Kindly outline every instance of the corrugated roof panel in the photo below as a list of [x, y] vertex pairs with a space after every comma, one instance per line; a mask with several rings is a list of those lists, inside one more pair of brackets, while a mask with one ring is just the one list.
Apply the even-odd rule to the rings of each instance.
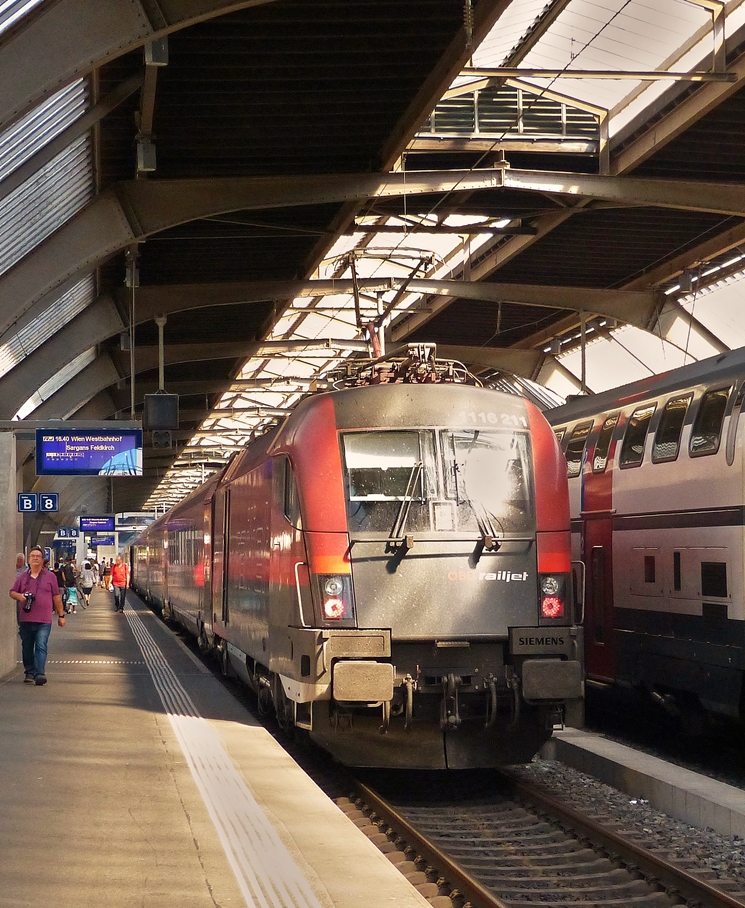
[[4, 0], [0, 0], [0, 33], [6, 30], [30, 10], [41, 2], [41, 0]]
[[13, 419], [24, 419], [46, 400], [59, 390], [95, 359], [97, 354], [96, 348], [93, 347], [79, 355], [70, 363], [40, 387], [19, 410]]
[[44, 168], [20, 186], [0, 203], [0, 274], [4, 273], [78, 211], [90, 200], [93, 190], [90, 145], [89, 136], [83, 136], [56, 157]]
[[86, 81], [78, 80], [59, 91], [0, 134], [0, 180], [3, 179], [60, 133], [85, 112], [88, 105], [88, 87]]
[[57, 300], [43, 313], [23, 328], [5, 344], [0, 345], [0, 378], [4, 375], [77, 315], [93, 301], [95, 290], [93, 275], [88, 275]]

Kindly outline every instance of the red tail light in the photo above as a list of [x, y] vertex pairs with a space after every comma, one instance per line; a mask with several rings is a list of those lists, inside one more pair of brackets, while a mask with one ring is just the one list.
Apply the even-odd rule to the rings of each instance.
[[543, 596], [541, 604], [541, 617], [554, 619], [563, 617], [564, 613], [564, 604], [563, 600], [556, 596]]
[[344, 618], [345, 608], [345, 604], [343, 600], [337, 597], [329, 597], [323, 604], [324, 617], [331, 620], [336, 620]]

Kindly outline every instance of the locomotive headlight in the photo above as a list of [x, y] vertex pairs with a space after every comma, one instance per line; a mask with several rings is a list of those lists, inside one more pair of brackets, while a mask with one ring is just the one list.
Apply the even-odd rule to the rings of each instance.
[[546, 596], [554, 596], [559, 592], [560, 586], [560, 582], [556, 577], [549, 575], [544, 575], [541, 580], [541, 587], [542, 593]]
[[343, 590], [343, 583], [341, 579], [337, 577], [329, 577], [324, 584], [324, 591], [327, 597], [340, 597]]

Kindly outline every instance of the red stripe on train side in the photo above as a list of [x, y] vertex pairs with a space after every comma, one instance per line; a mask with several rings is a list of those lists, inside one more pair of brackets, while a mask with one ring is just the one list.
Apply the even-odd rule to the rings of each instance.
[[346, 503], [344, 495], [342, 466], [333, 399], [326, 395], [310, 400], [301, 418], [296, 421], [290, 432], [274, 444], [273, 453], [284, 451], [290, 456], [300, 495], [304, 530], [314, 532], [347, 533]]
[[526, 400], [526, 406], [532, 441], [536, 507], [537, 532], [569, 532], [570, 524], [570, 514], [566, 462], [553, 430], [538, 409]]
[[537, 569], [539, 573], [568, 573], [571, 569], [571, 557], [570, 552], [571, 540], [570, 531], [560, 531], [556, 532], [538, 532], [536, 536], [537, 554]]

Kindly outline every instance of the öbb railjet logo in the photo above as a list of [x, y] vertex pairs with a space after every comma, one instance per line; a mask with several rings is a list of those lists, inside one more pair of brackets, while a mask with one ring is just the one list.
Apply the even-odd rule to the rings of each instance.
[[529, 572], [513, 572], [501, 570], [496, 572], [480, 572], [476, 573], [465, 571], [450, 571], [447, 575], [447, 579], [452, 582], [483, 581], [489, 581], [509, 583], [512, 582], [526, 582], [529, 577]]

